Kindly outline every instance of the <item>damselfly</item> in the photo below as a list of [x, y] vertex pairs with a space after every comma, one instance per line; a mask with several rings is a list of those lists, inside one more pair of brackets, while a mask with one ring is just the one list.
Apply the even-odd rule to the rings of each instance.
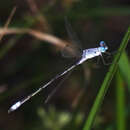
[[[77, 51], [78, 57], [80, 57], [80, 58], [77, 63], [71, 66], [71, 67], [67, 69], [63, 72], [57, 75], [44, 85], [42, 86], [37, 90], [36, 91], [25, 98], [24, 99], [17, 102], [13, 105], [12, 105], [8, 111], [9, 113], [16, 110], [17, 109], [23, 104], [27, 101], [31, 99], [34, 96], [40, 92], [49, 85], [53, 82], [60, 77], [64, 75], [68, 72], [75, 68], [77, 66], [81, 64], [87, 60], [95, 57], [100, 56], [102, 57], [102, 53], [106, 53], [106, 52], [108, 49], [108, 47], [104, 41], [100, 41], [100, 46], [95, 48], [85, 49], [81, 51], [78, 51], [78, 48]], [[72, 40], [73, 40], [72, 35], [73, 31], [72, 33], [72, 29], [70, 33], [70, 24], [69, 26], [67, 22], [67, 31], [71, 39]], [[65, 50], [63, 51], [67, 53], [67, 51], [64, 51], [67, 50], [67, 47], [70, 47], [68, 46], [64, 49]], [[65, 53], [62, 54], [68, 56], [69, 56], [68, 54], [66, 55]], [[75, 55], [73, 54], [73, 56], [77, 56]], [[73, 47], [73, 46], [69, 46], [71, 47]], [[76, 42], [78, 41], [73, 41]], [[73, 51], [76, 52], [75, 50]], [[75, 47], [73, 48], [75, 49]]]

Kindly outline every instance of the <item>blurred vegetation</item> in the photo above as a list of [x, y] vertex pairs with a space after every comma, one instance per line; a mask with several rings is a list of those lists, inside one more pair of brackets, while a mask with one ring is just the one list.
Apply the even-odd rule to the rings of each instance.
[[[130, 129], [129, 123], [130, 119], [130, 75], [129, 52], [130, 48], [128, 42], [130, 35], [130, 29], [128, 30], [130, 23], [130, 4], [129, 0], [109, 1], [97, 0], [93, 1], [87, 0], [65, 0], [61, 1], [55, 0], [51, 1], [47, 0], [22, 0], [24, 1], [17, 0], [11, 1], [8, 0], [4, 1], [0, 1], [0, 28], [19, 28], [23, 29], [28, 28], [32, 29], [55, 36], [62, 40], [71, 41], [65, 29], [65, 24], [64, 17], [67, 16], [74, 30], [82, 43], [82, 48], [87, 48], [98, 47], [101, 40], [105, 41], [109, 47], [108, 51], [112, 54], [110, 58], [104, 54], [103, 57], [105, 61], [113, 63], [108, 66], [102, 64], [102, 59], [97, 66], [97, 58], [86, 61], [84, 64], [77, 67], [62, 84], [60, 88], [47, 103], [44, 103], [47, 97], [58, 84], [61, 80], [61, 78], [52, 84], [16, 111], [10, 114], [7, 113], [10, 106], [17, 101], [24, 98], [29, 94], [33, 92], [52, 78], [58, 73], [62, 72], [74, 63], [75, 59], [67, 59], [62, 57], [60, 53], [60, 48], [45, 41], [37, 39], [34, 37], [27, 34], [19, 34], [3, 35], [0, 41], [0, 116], [1, 114], [0, 123], [0, 130], [7, 130], [11, 129], [16, 130], [33, 130], [37, 129], [42, 130], [64, 130], [68, 129], [73, 130], [89, 130], [90, 128], [93, 130], [126, 130]], [[8, 25], [6, 25], [10, 14], [15, 5], [17, 7], [15, 12]], [[116, 68], [111, 69], [113, 65]], [[119, 50], [122, 46], [123, 50]]]

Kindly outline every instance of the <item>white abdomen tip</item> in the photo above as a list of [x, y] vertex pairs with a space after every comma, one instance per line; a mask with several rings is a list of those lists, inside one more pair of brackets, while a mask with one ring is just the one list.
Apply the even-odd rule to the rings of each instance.
[[9, 110], [8, 109], [8, 113], [9, 113], [16, 110], [19, 106], [20, 108], [21, 102], [20, 101], [11, 106]]

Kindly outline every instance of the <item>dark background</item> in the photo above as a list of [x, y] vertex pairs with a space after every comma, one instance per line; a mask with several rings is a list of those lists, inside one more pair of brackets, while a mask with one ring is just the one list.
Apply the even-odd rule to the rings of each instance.
[[[78, 109], [78, 116], [75, 125], [70, 129], [81, 129], [83, 125], [84, 119], [86, 119], [89, 112], [109, 66], [103, 65], [101, 59], [97, 66], [97, 58], [88, 61], [74, 69], [73, 73], [69, 75], [66, 81], [62, 84], [60, 89], [54, 95], [46, 105], [44, 102], [47, 96], [56, 86], [62, 78], [57, 80], [56, 82], [52, 84], [46, 89], [26, 103], [16, 111], [10, 114], [7, 111], [12, 104], [28, 95], [44, 84], [52, 78], [58, 73], [62, 72], [67, 67], [74, 63], [75, 59], [66, 59], [61, 56], [59, 48], [53, 45], [43, 41], [41, 41], [29, 35], [21, 35], [11, 34], [13, 35], [4, 36], [0, 43], [0, 68], [0, 129], [3, 130], [44, 130], [42, 129], [51, 130], [60, 130], [67, 126], [71, 119], [73, 113]], [[51, 34], [61, 39], [68, 40], [70, 39], [65, 28], [65, 24], [64, 17], [67, 16], [69, 21], [80, 40], [83, 48], [89, 48], [98, 47], [101, 40], [105, 41], [109, 48], [108, 52], [116, 52], [127, 29], [130, 23], [130, 0], [111, 0], [107, 1], [103, 0], [65, 0], [61, 1], [57, 0], [21, 0], [0, 0], [0, 26], [3, 27], [6, 22], [13, 7], [18, 6], [9, 26], [9, 28], [14, 27], [21, 28], [30, 28]], [[115, 78], [111, 84], [99, 113], [94, 123], [93, 130], [112, 130], [116, 129], [116, 110], [115, 87]], [[108, 62], [112, 62], [112, 56], [109, 60], [105, 55], [104, 58]], [[12, 44], [11, 47], [6, 51], [6, 46]], [[129, 56], [129, 44], [126, 51]], [[2, 56], [2, 51], [7, 52]], [[126, 94], [128, 97], [127, 88], [126, 90]], [[78, 103], [80, 98], [83, 99]]]

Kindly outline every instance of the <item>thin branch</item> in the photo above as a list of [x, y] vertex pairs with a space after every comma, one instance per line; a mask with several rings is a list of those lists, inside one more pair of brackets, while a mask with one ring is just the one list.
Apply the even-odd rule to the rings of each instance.
[[[50, 34], [45, 33], [31, 29], [27, 29], [15, 28], [0, 28], [0, 35], [4, 35], [15, 34], [26, 34], [26, 33], [40, 40], [45, 41], [60, 48], [60, 49], [64, 49], [65, 46], [69, 44], [71, 44], [71, 43], [60, 39]], [[71, 48], [67, 47], [67, 51], [72, 54], [75, 54], [74, 50]]]
[[[9, 24], [11, 21], [13, 16], [16, 11], [16, 5], [12, 10], [5, 24], [3, 29], [7, 29]], [[1, 41], [4, 35], [5, 34], [1, 34], [0, 37], [0, 41]]]

